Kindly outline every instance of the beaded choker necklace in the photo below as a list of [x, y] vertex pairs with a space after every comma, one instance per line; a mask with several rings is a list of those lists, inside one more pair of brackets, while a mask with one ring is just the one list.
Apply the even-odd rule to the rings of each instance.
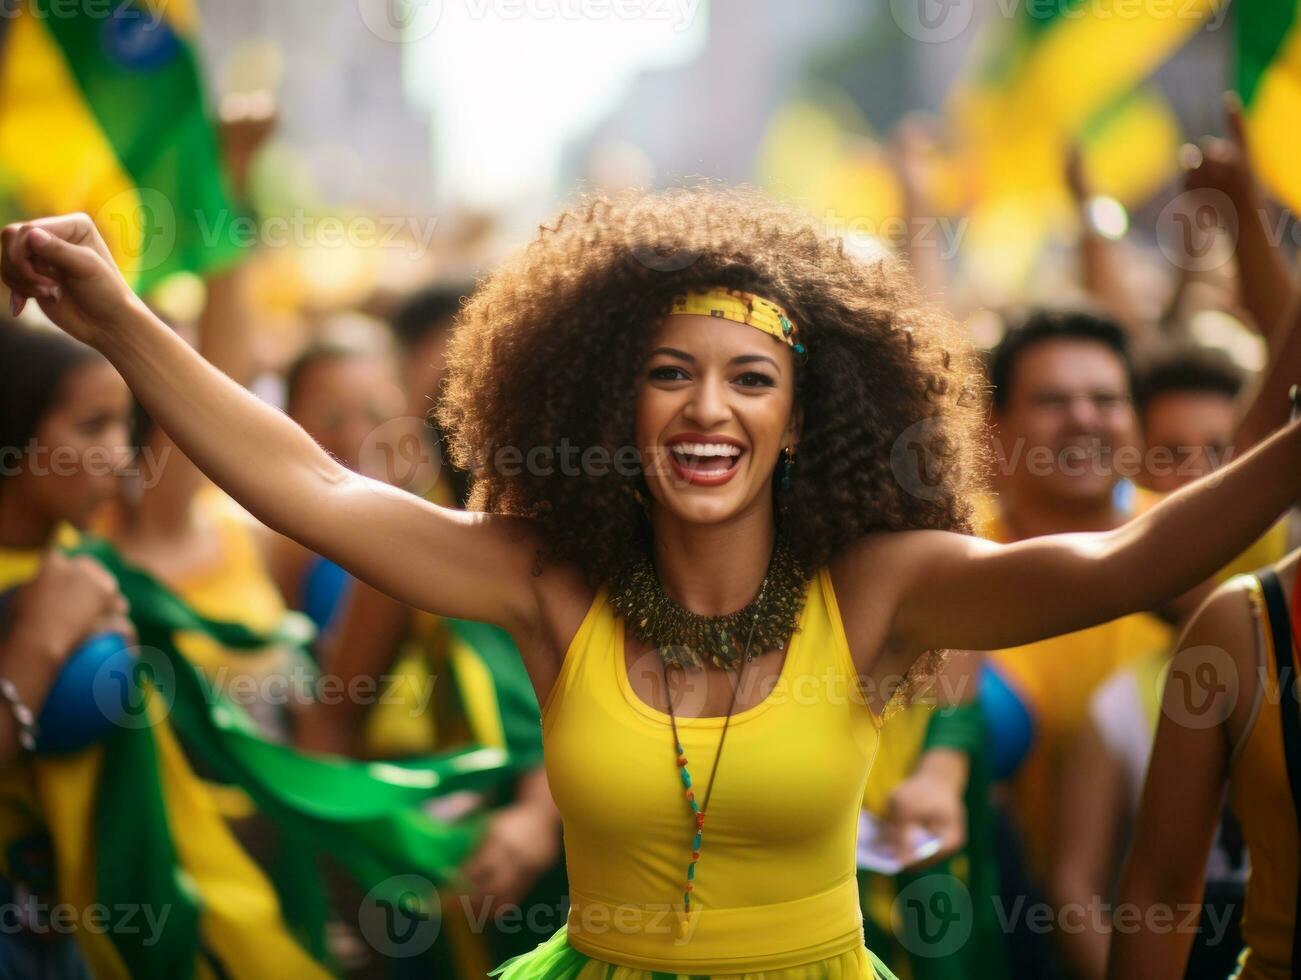
[[[806, 592], [807, 574], [787, 547], [778, 541], [756, 598], [741, 610], [724, 616], [709, 617], [689, 612], [665, 594], [648, 556], [630, 565], [612, 582], [611, 603], [640, 641], [656, 648], [660, 653], [677, 767], [692, 821], [691, 855], [683, 888], [683, 902], [678, 912], [678, 938], [687, 941], [692, 913], [691, 900], [703, 839], [703, 831], [723, 749], [747, 662], [754, 658], [753, 650], [784, 649], [794, 631]], [[702, 653], [717, 666], [739, 672], [720, 737], [703, 802], [697, 802], [685, 750], [678, 732], [672, 696], [668, 682], [668, 667], [697, 670], [703, 667]], [[744, 632], [744, 646], [737, 644]]]
[[781, 649], [794, 631], [806, 590], [808, 575], [786, 544], [778, 539], [757, 597], [740, 610], [721, 616], [705, 616], [687, 610], [665, 593], [648, 554], [642, 553], [613, 576], [610, 601], [615, 611], [622, 616], [638, 640], [657, 649], [664, 662], [671, 666], [701, 668], [706, 658], [717, 667], [734, 668], [743, 658], [738, 644], [747, 629], [758, 650]]

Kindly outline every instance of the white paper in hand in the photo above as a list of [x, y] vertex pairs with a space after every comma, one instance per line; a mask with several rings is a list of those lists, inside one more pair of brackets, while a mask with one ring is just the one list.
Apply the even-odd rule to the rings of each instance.
[[881, 823], [874, 815], [865, 810], [860, 810], [857, 852], [857, 864], [859, 868], [881, 874], [894, 875], [905, 869], [934, 856], [941, 848], [941, 839], [919, 828], [915, 828], [906, 850], [901, 851], [891, 843], [882, 839]]

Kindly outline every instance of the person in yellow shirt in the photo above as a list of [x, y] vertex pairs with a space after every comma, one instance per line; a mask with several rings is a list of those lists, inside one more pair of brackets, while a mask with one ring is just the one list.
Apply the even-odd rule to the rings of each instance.
[[[1050, 889], [1057, 903], [1088, 902], [1093, 895], [1112, 900], [1115, 880], [1138, 806], [1159, 715], [1160, 690], [1173, 651], [1163, 649], [1117, 670], [1093, 695], [1089, 716], [1076, 736], [1066, 764], [1055, 828], [1059, 839], [1071, 841], [1054, 868]], [[1139, 475], [1148, 489], [1161, 494], [1171, 492], [1223, 464], [1232, 452], [1244, 382], [1242, 373], [1220, 352], [1184, 344], [1170, 344], [1150, 353], [1137, 367], [1135, 399], [1150, 463]], [[1247, 865], [1232, 819], [1227, 817], [1207, 866], [1207, 901], [1228, 930], [1202, 929], [1189, 961], [1190, 977], [1223, 977], [1231, 971], [1240, 946], [1237, 929]], [[1218, 583], [1280, 560], [1286, 552], [1288, 520], [1282, 520], [1213, 578]], [[1083, 930], [1063, 937], [1076, 970], [1085, 978], [1102, 978], [1110, 929], [1104, 920], [1101, 928]]]
[[[1009, 331], [990, 357], [997, 496], [979, 502], [979, 534], [991, 540], [1007, 543], [1046, 534], [1113, 529], [1154, 504], [1156, 495], [1122, 481], [1118, 460], [1136, 455], [1142, 442], [1132, 402], [1132, 372], [1126, 335], [1117, 325], [1088, 313], [1039, 313]], [[992, 684], [1011, 693], [1028, 712], [1034, 735], [1011, 779], [1012, 811], [1033, 879], [1047, 882], [1054, 861], [1053, 817], [1056, 785], [1068, 744], [1084, 718], [1091, 693], [1114, 669], [1152, 651], [1168, 648], [1174, 637], [1170, 627], [1150, 614], [1138, 613], [1083, 630], [1016, 648], [991, 652], [986, 660]], [[992, 718], [995, 732], [1004, 718]]]

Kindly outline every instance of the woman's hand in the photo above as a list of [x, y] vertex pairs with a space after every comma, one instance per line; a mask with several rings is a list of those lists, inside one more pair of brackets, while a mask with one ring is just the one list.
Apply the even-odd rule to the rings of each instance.
[[48, 318], [76, 339], [94, 346], [128, 308], [138, 301], [118, 270], [97, 228], [88, 216], [80, 213], [11, 224], [0, 230], [0, 276], [11, 291], [11, 313], [17, 317], [29, 298], [34, 299]]
[[935, 748], [923, 756], [915, 772], [896, 786], [889, 798], [882, 826], [882, 838], [892, 844], [902, 857], [912, 853], [919, 833], [938, 839], [939, 847], [923, 859], [909, 864], [914, 869], [937, 863], [959, 851], [967, 842], [967, 813], [963, 798], [969, 771], [969, 762], [963, 753], [947, 748]]
[[472, 888], [471, 901], [482, 905], [484, 912], [491, 914], [504, 906], [516, 905], [524, 899], [539, 877], [559, 858], [560, 848], [558, 823], [553, 809], [526, 801], [505, 807], [491, 817], [483, 840], [463, 869]]
[[[62, 666], [81, 641], [91, 634], [114, 632], [124, 635], [130, 644], [135, 641], [135, 631], [127, 616], [127, 604], [112, 576], [94, 560], [84, 556], [72, 558], [53, 550], [45, 557], [38, 576], [14, 594], [7, 610], [8, 629], [0, 637], [0, 676], [12, 682], [22, 702], [38, 715]], [[0, 769], [9, 763], [18, 749], [12, 714], [5, 709], [0, 718]]]

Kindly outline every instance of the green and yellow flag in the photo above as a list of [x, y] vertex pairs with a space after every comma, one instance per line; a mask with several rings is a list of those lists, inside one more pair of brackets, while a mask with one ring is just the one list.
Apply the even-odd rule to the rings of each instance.
[[1301, 4], [1296, 0], [1237, 0], [1237, 55], [1235, 67], [1235, 88], [1243, 103], [1248, 142], [1255, 166], [1264, 184], [1295, 213], [1301, 214], [1301, 172], [1298, 168], [1298, 156], [1301, 152], [1301, 37]]
[[[522, 767], [501, 747], [478, 747], [401, 761], [368, 763], [303, 753], [263, 738], [240, 705], [221, 695], [175, 646], [177, 632], [203, 632], [230, 649], [260, 650], [276, 639], [235, 624], [206, 620], [151, 575], [126, 563], [107, 542], [84, 537], [73, 550], [93, 556], [113, 574], [128, 601], [142, 650], [151, 652], [131, 681], [132, 724], [123, 723], [98, 745], [61, 756], [37, 755], [19, 769], [0, 773], [0, 874], [70, 907], [80, 915], [77, 938], [96, 978], [329, 977], [332, 971], [324, 941], [324, 888], [317, 870], [317, 856], [331, 855], [376, 903], [435, 903], [436, 895], [411, 896], [406, 879], [413, 875], [432, 883], [456, 881], [484, 826], [481, 816], [447, 824], [428, 816], [423, 806], [434, 797], [461, 790], [489, 791], [513, 781]], [[267, 872], [246, 853], [228, 824], [212, 785], [194, 773], [189, 760], [196, 759], [221, 782], [247, 795], [255, 810], [274, 823], [282, 850], [274, 868]], [[0, 589], [20, 584], [35, 573], [39, 556], [0, 554]], [[133, 922], [106, 921], [88, 928], [93, 910], [135, 910]], [[464, 642], [494, 640], [470, 631]], [[55, 867], [43, 870], [52, 853]]]
[[0, 215], [5, 221], [79, 210], [91, 214], [128, 281], [143, 292], [167, 274], [181, 270], [204, 272], [233, 260], [239, 245], [215, 233], [228, 223], [232, 206], [223, 177], [212, 120], [207, 113], [193, 43], [197, 20], [192, 0], [115, 0], [111, 3], [69, 5], [58, 0], [12, 0], [0, 22]]
[[1167, 3], [1132, 4], [1129, 0], [1022, 0], [1013, 17], [997, 21], [979, 38], [966, 70], [952, 90], [946, 109], [964, 165], [973, 175], [973, 200], [967, 240], [969, 262], [999, 265], [978, 270], [981, 279], [999, 281], [1011, 288], [1024, 281], [1052, 228], [1071, 218], [1064, 180], [1066, 155], [1071, 144], [1078, 144], [1095, 190], [1130, 204], [1140, 203], [1174, 174], [1179, 133], [1172, 113], [1159, 93], [1143, 86], [1145, 78], [1205, 24], [1223, 15], [1228, 0], [1173, 0]]

